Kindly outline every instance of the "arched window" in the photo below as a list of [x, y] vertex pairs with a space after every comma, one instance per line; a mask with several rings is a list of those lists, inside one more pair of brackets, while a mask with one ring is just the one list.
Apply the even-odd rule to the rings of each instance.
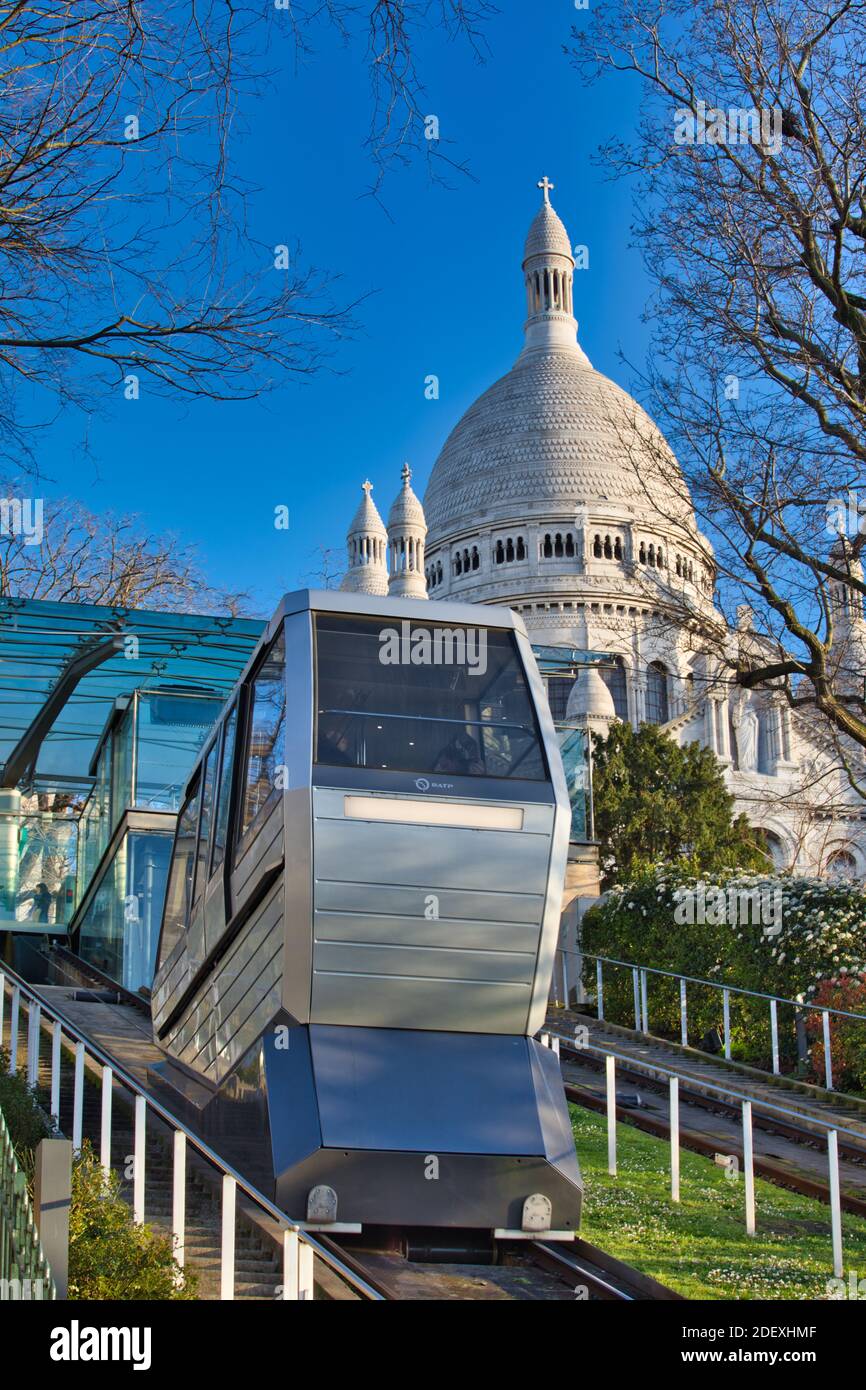
[[557, 533], [555, 537], [554, 550], [555, 557], [562, 557], [564, 553], [563, 544], [563, 539], [561, 533]]
[[443, 567], [441, 561], [437, 563], [436, 570], [436, 579], [437, 585], [442, 583], [443, 579]]
[[613, 559], [613, 550], [611, 540], [609, 535], [606, 535], [604, 542], [604, 557], [607, 559]]
[[758, 827], [765, 840], [772, 859], [775, 870], [781, 872], [790, 867], [790, 856], [781, 838], [774, 832]]
[[602, 558], [602, 544], [600, 535], [596, 534], [594, 538], [593, 547], [593, 554], [595, 558]]
[[624, 722], [629, 721], [626, 676], [623, 659], [620, 655], [613, 658], [613, 666], [599, 667], [599, 672], [612, 697], [617, 717]]
[[832, 853], [828, 861], [825, 872], [828, 879], [835, 881], [857, 878], [857, 865], [853, 854], [849, 851], [842, 849]]
[[654, 543], [650, 543], [648, 553], [648, 561], [650, 566], [655, 566], [655, 547]]
[[639, 561], [642, 565], [646, 563], [646, 550], [645, 543], [641, 542], [639, 549]]
[[480, 558], [478, 550], [476, 546], [472, 547], [471, 566], [473, 570], [478, 570], [480, 563]]
[[667, 670], [663, 663], [657, 661], [650, 664], [647, 673], [646, 700], [646, 720], [651, 723], [660, 724], [666, 723], [669, 717], [668, 706], [668, 689]]
[[495, 564], [503, 564], [505, 556], [504, 547], [502, 541], [499, 539], [496, 543], [494, 553], [494, 560]]
[[454, 567], [455, 575], [460, 576], [462, 572], [462, 559], [459, 551], [455, 557]]
[[549, 533], [545, 535], [543, 543], [542, 552], [543, 557], [550, 558], [553, 553], [553, 548], [551, 536]]
[[620, 537], [616, 537], [614, 544], [614, 558], [621, 561], [623, 557], [622, 541]]
[[515, 556], [513, 539], [508, 536], [506, 543], [506, 561], [513, 562]]
[[575, 551], [575, 547], [574, 538], [570, 532], [566, 537], [565, 544], [565, 553], [567, 557], [574, 557]]
[[518, 537], [516, 549], [516, 557], [519, 562], [526, 559], [526, 551], [523, 537]]
[[664, 564], [664, 560], [662, 547], [660, 545], [657, 551], [657, 556], [656, 561], [657, 567], [662, 568]]

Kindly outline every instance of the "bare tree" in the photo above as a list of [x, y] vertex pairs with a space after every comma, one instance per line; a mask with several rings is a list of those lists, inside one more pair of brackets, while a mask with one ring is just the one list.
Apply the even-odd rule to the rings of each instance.
[[[772, 683], [799, 714], [819, 723], [858, 784], [866, 740], [866, 653], [856, 637], [866, 591], [861, 560], [866, 539], [866, 9], [864, 0], [718, 0], [698, 8], [683, 0], [620, 0], [597, 8], [574, 33], [573, 62], [589, 82], [609, 71], [634, 73], [644, 85], [644, 106], [635, 144], [609, 143], [600, 158], [614, 173], [636, 176], [636, 236], [658, 293], [650, 310], [655, 326], [650, 365], [642, 374], [645, 395], [679, 459], [699, 518], [715, 546], [714, 578], [725, 621], [720, 623], [705, 595], [685, 581], [668, 618], [691, 627], [697, 643], [714, 645], [729, 679], [747, 688]], [[748, 638], [731, 642], [729, 625], [734, 609], [745, 602], [752, 611]], [[670, 458], [657, 460], [676, 488], [683, 478]]]
[[335, 306], [330, 276], [303, 261], [291, 234], [264, 246], [252, 237], [247, 219], [251, 189], [239, 159], [245, 104], [268, 79], [263, 64], [271, 32], [286, 19], [301, 45], [317, 21], [363, 48], [366, 40], [349, 26], [366, 20], [368, 59], [374, 84], [372, 152], [377, 169], [421, 140], [420, 85], [412, 49], [422, 29], [438, 21], [476, 44], [476, 13], [458, 0], [443, 0], [436, 15], [427, 4], [325, 1], [288, 7], [252, 0], [164, 0], [153, 6], [134, 0], [0, 0], [0, 444], [20, 462], [33, 458], [32, 426], [69, 402], [90, 410], [109, 391], [146, 389], [172, 395], [235, 399], [251, 397], [291, 376], [315, 371], [334, 336], [351, 329], [351, 305]]
[[[219, 590], [205, 580], [192, 547], [180, 543], [174, 536], [149, 533], [134, 515], [94, 514], [78, 501], [47, 500], [28, 518], [28, 526], [4, 527], [0, 547], [0, 597], [20, 597], [74, 603], [89, 603], [112, 607], [239, 614], [245, 610], [248, 596]], [[0, 481], [7, 496], [16, 489]]]

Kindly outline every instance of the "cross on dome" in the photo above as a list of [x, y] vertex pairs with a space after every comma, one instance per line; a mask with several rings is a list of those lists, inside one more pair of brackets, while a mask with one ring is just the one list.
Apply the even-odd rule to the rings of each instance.
[[546, 175], [536, 184], [538, 188], [542, 189], [544, 202], [549, 205], [550, 203], [549, 192], [555, 188], [555, 184], [552, 183]]
[[404, 488], [409, 486], [411, 478], [411, 471], [408, 462], [404, 462], [401, 472], [401, 476]]
[[372, 484], [367, 478], [362, 485], [362, 489], [365, 493], [368, 499], [373, 488]]

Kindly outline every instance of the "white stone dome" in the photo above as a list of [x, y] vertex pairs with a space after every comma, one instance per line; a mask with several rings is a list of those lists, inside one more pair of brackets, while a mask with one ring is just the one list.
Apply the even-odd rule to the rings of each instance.
[[510, 371], [497, 381], [469, 408], [448, 437], [434, 466], [424, 499], [429, 549], [476, 522], [554, 513], [566, 515], [579, 507], [621, 503], [648, 521], [685, 521], [690, 531], [697, 532], [690, 501], [680, 470], [664, 437], [640, 405], [618, 385], [594, 369], [575, 341], [572, 349], [555, 346], [524, 351]]
[[617, 717], [613, 697], [596, 667], [581, 667], [569, 695], [566, 712], [566, 720], [579, 722], [585, 719], [603, 719], [611, 721]]

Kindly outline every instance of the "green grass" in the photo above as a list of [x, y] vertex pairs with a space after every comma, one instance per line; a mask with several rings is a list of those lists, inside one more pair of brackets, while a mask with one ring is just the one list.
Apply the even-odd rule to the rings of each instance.
[[[689, 1298], [719, 1300], [780, 1299], [818, 1300], [828, 1298], [827, 1282], [833, 1275], [829, 1207], [756, 1178], [757, 1235], [750, 1237], [745, 1232], [744, 1184], [704, 1157], [681, 1150], [681, 1203], [677, 1205], [670, 1200], [669, 1144], [626, 1125], [618, 1124], [618, 1177], [607, 1173], [607, 1136], [605, 1116], [570, 1105], [576, 1144], [585, 1184], [582, 1236]], [[843, 1246], [846, 1282], [851, 1269], [866, 1277], [866, 1219], [843, 1215]]]

